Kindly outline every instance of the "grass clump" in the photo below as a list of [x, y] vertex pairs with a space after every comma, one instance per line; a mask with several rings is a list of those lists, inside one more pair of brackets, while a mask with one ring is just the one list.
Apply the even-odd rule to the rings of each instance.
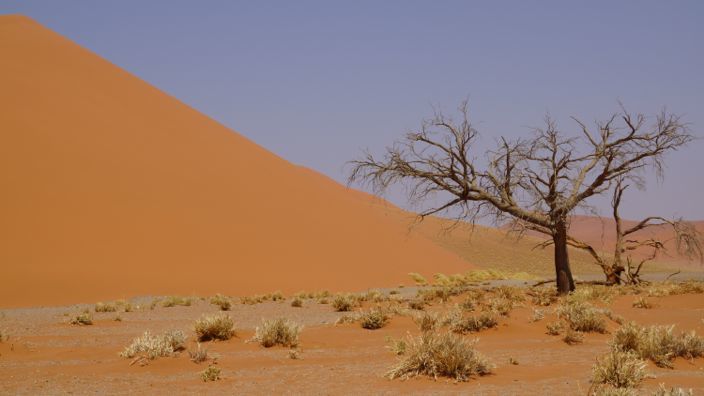
[[388, 314], [382, 309], [377, 307], [366, 312], [361, 313], [359, 317], [360, 324], [362, 328], [372, 330], [379, 329], [385, 326], [389, 322], [390, 318]]
[[566, 344], [571, 345], [582, 343], [584, 339], [584, 335], [581, 332], [573, 330], [569, 327], [565, 332], [565, 333], [562, 339]]
[[298, 297], [294, 297], [291, 302], [291, 307], [295, 307], [299, 308], [303, 306], [303, 301], [302, 299]]
[[333, 299], [332, 304], [333, 308], [338, 312], [347, 312], [352, 310], [356, 306], [356, 302], [354, 298], [350, 295], [338, 295]]
[[639, 385], [646, 375], [645, 368], [646, 366], [644, 361], [640, 359], [636, 353], [625, 351], [612, 350], [609, 354], [597, 360], [597, 362], [593, 367], [593, 383], [610, 385], [616, 388], [633, 388]]
[[547, 287], [537, 287], [539, 288], [534, 288], [529, 291], [528, 294], [531, 298], [533, 304], [540, 306], [549, 306], [557, 301], [557, 293], [555, 288]]
[[201, 373], [201, 378], [204, 382], [215, 381], [220, 380], [221, 369], [216, 367], [212, 365], [211, 365], [203, 371]]
[[193, 351], [188, 351], [189, 356], [191, 361], [195, 363], [200, 363], [205, 361], [209, 359], [209, 356], [208, 351], [206, 348], [202, 348], [201, 344], [197, 342], [197, 349]]
[[216, 294], [216, 295], [210, 298], [210, 304], [218, 306], [222, 311], [228, 311], [230, 310], [232, 306], [232, 302], [230, 298], [226, 296], [220, 294]]
[[570, 328], [575, 331], [605, 333], [606, 331], [606, 321], [600, 316], [600, 312], [588, 303], [578, 300], [574, 300], [572, 301], [568, 301], [559, 307], [557, 311], [558, 317], [565, 320]]
[[560, 322], [551, 322], [546, 325], [547, 333], [549, 335], [556, 336], [561, 334], [563, 330], [563, 324]]
[[417, 310], [421, 311], [425, 309], [425, 307], [426, 303], [422, 300], [416, 299], [414, 299], [407, 302], [408, 306], [410, 309]]
[[475, 342], [471, 342], [451, 333], [442, 333], [426, 332], [417, 337], [408, 337], [406, 349], [399, 362], [387, 372], [386, 376], [392, 379], [397, 378], [406, 379], [421, 375], [429, 376], [436, 379], [440, 377], [448, 377], [456, 381], [466, 381], [473, 375], [485, 375], [491, 373], [492, 367], [488, 360], [474, 349]]
[[232, 319], [228, 316], [223, 314], [215, 315], [204, 316], [195, 322], [195, 331], [198, 341], [219, 340], [228, 340], [235, 334], [234, 323]]
[[259, 343], [266, 348], [272, 347], [276, 345], [280, 345], [285, 347], [294, 348], [298, 346], [299, 341], [298, 337], [302, 327], [284, 318], [279, 318], [274, 320], [264, 320], [261, 326], [257, 326], [253, 340]]
[[589, 286], [583, 286], [575, 290], [567, 297], [567, 301], [571, 303], [574, 302], [581, 302], [581, 303], [598, 300], [606, 303], [610, 303], [612, 299], [618, 292], [613, 287], [598, 285], [591, 285]]
[[189, 297], [172, 296], [168, 296], [161, 301], [162, 307], [186, 306], [192, 306], [193, 299]]
[[428, 283], [427, 279], [421, 275], [417, 273], [413, 273], [413, 272], [408, 274], [415, 283], [420, 286], [425, 285], [429, 284]]
[[511, 311], [514, 307], [514, 301], [510, 299], [503, 297], [496, 297], [498, 298], [493, 298], [488, 301], [487, 306], [490, 311], [503, 316], [509, 316]]
[[476, 332], [486, 329], [496, 327], [498, 323], [494, 315], [487, 313], [483, 313], [479, 315], [467, 317], [456, 317], [449, 323], [449, 327], [452, 332], [460, 334], [464, 334]]
[[439, 319], [437, 315], [432, 313], [427, 313], [427, 312], [419, 315], [415, 315], [413, 318], [414, 322], [418, 325], [419, 329], [423, 332], [431, 331], [436, 329], [439, 325]]
[[653, 396], [693, 396], [693, 389], [686, 390], [682, 388], [677, 388], [673, 387], [668, 389], [666, 388], [664, 383], [660, 383], [658, 388], [653, 394]]
[[115, 312], [117, 311], [117, 307], [115, 304], [111, 303], [105, 303], [99, 302], [95, 304], [94, 310], [96, 313], [101, 312]]
[[180, 331], [171, 331], [158, 335], [152, 335], [148, 330], [144, 334], [134, 339], [131, 344], [120, 353], [120, 356], [127, 358], [142, 357], [151, 360], [161, 357], [172, 356], [174, 353], [185, 349], [185, 335]]
[[691, 359], [704, 356], [704, 338], [698, 336], [694, 331], [677, 335], [674, 332], [674, 326], [662, 326], [656, 325], [648, 327], [641, 327], [631, 322], [617, 330], [611, 343], [613, 349], [618, 351], [635, 352], [640, 358], [652, 360], [658, 367], [673, 368], [672, 361], [677, 357]]
[[93, 324], [93, 320], [92, 315], [88, 312], [84, 312], [75, 316], [71, 319], [69, 323], [75, 325], [91, 325]]
[[645, 309], [649, 309], [653, 308], [653, 304], [649, 302], [646, 298], [641, 296], [635, 299], [632, 304], [632, 307], [637, 308]]

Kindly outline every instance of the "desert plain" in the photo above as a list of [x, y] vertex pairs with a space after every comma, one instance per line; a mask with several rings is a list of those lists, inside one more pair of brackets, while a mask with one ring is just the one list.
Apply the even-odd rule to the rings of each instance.
[[[0, 15], [0, 135], [0, 219], [0, 394], [467, 394], [490, 395], [558, 394], [704, 394], [704, 275], [701, 266], [676, 255], [660, 257], [645, 268], [642, 285], [600, 286], [603, 275], [587, 253], [570, 248], [572, 269], [579, 283], [572, 295], [558, 297], [549, 281], [554, 274], [551, 249], [535, 249], [542, 240], [532, 234], [516, 240], [500, 228], [459, 224], [432, 216], [418, 222], [414, 215], [361, 191], [353, 190], [311, 170], [290, 163], [145, 82], [26, 17]], [[469, 354], [464, 360], [418, 372], [404, 368], [424, 343], [447, 342]], [[596, 381], [598, 367], [619, 348], [637, 355], [628, 362], [640, 376], [634, 386], [622, 387]], [[574, 217], [571, 232], [609, 252], [615, 243], [608, 218]], [[633, 343], [630, 350], [618, 339], [627, 336], [669, 340], [674, 346], [658, 355]], [[665, 236], [666, 228], [647, 231]]]

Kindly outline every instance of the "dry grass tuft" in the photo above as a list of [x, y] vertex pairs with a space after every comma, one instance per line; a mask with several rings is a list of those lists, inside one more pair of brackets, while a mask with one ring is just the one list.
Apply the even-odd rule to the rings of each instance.
[[273, 320], [264, 320], [261, 326], [257, 326], [253, 340], [268, 348], [276, 345], [280, 345], [286, 347], [293, 348], [297, 347], [299, 342], [298, 337], [302, 327], [284, 318], [280, 318]]
[[658, 388], [653, 394], [653, 396], [693, 396], [694, 394], [692, 389], [686, 390], [682, 388], [677, 388], [673, 387], [668, 389], [666, 388], [664, 383], [660, 383]]
[[427, 279], [421, 275], [417, 273], [410, 273], [408, 274], [411, 278], [416, 284], [417, 285], [427, 285], [428, 283]]
[[589, 332], [606, 333], [606, 325], [605, 321], [600, 315], [600, 311], [594, 308], [588, 303], [577, 300], [568, 301], [557, 308], [558, 317], [564, 320], [572, 330], [583, 332]]
[[436, 329], [439, 325], [439, 319], [437, 315], [432, 313], [425, 312], [419, 315], [415, 315], [413, 318], [414, 322], [418, 325], [419, 329], [423, 332], [431, 331]]
[[230, 317], [224, 314], [204, 316], [195, 322], [195, 330], [198, 341], [219, 340], [228, 340], [235, 334], [234, 323]]
[[563, 330], [563, 324], [560, 322], [551, 322], [546, 325], [547, 333], [549, 335], [555, 336], [560, 335]]
[[294, 297], [292, 301], [291, 302], [291, 307], [295, 307], [299, 308], [303, 306], [303, 301], [302, 299], [298, 297]]
[[583, 342], [584, 340], [584, 334], [578, 331], [573, 330], [569, 327], [565, 332], [565, 333], [562, 339], [566, 344], [571, 345], [579, 344]]
[[697, 336], [694, 331], [687, 333], [674, 334], [674, 326], [659, 326], [641, 327], [632, 322], [617, 330], [611, 343], [613, 349], [618, 351], [635, 352], [640, 358], [652, 360], [659, 367], [673, 368], [672, 360], [678, 357], [690, 359], [704, 356], [704, 338]]
[[151, 360], [160, 357], [172, 356], [174, 353], [185, 349], [185, 335], [180, 331], [170, 331], [160, 335], [153, 335], [147, 330], [143, 335], [134, 339], [131, 344], [120, 353], [121, 357], [131, 358], [139, 356]]
[[413, 299], [413, 300], [408, 301], [408, 306], [410, 309], [417, 310], [424, 310], [425, 308], [426, 303], [422, 300], [417, 299]]
[[95, 304], [94, 310], [96, 313], [101, 312], [115, 312], [117, 311], [117, 307], [115, 304], [111, 303], [105, 303], [99, 302]]
[[530, 289], [527, 294], [531, 297], [532, 303], [539, 306], [549, 306], [558, 301], [557, 294], [555, 288], [549, 287], [538, 287]]
[[509, 316], [511, 311], [514, 307], [514, 301], [511, 299], [503, 297], [491, 298], [487, 303], [487, 308], [492, 312], [498, 314], [502, 316]]
[[216, 295], [210, 298], [210, 304], [216, 305], [217, 306], [223, 311], [228, 311], [230, 310], [232, 306], [232, 302], [230, 298], [226, 296], [220, 294], [216, 294]]
[[204, 382], [215, 381], [220, 380], [221, 369], [211, 365], [203, 371], [201, 373], [201, 378]]
[[367, 329], [372, 330], [379, 329], [383, 327], [389, 322], [390, 318], [388, 314], [382, 309], [377, 307], [366, 312], [362, 312], [359, 317], [361, 327]]
[[492, 367], [485, 357], [478, 353], [474, 348], [475, 342], [470, 342], [459, 336], [449, 333], [442, 333], [426, 332], [417, 337], [408, 336], [406, 350], [397, 365], [387, 372], [386, 376], [392, 379], [397, 378], [406, 379], [421, 375], [429, 376], [436, 379], [440, 377], [448, 377], [458, 381], [467, 381], [472, 375], [485, 375], [491, 373]]
[[340, 294], [335, 296], [332, 303], [333, 308], [338, 312], [345, 312], [352, 311], [357, 304], [357, 302], [354, 297], [348, 294], [344, 295]]
[[163, 307], [186, 306], [192, 306], [193, 299], [189, 297], [169, 296], [161, 301]]
[[75, 325], [91, 325], [93, 324], [93, 320], [92, 315], [88, 312], [84, 312], [82, 313], [77, 315], [72, 318], [69, 323]]
[[201, 344], [197, 342], [197, 349], [193, 351], [188, 351], [189, 356], [191, 361], [195, 363], [200, 363], [208, 360], [209, 358], [208, 350], [206, 348], [202, 348]]
[[388, 337], [386, 338], [388, 344], [387, 348], [393, 353], [398, 356], [405, 354], [407, 349], [407, 344], [405, 340], [401, 339], [395, 339]]
[[649, 309], [653, 308], [653, 304], [649, 302], [646, 298], [641, 296], [637, 298], [633, 301], [632, 305], [634, 308]]
[[605, 384], [610, 385], [616, 388], [633, 388], [639, 385], [646, 375], [645, 368], [646, 366], [644, 361], [640, 359], [636, 353], [613, 350], [602, 358], [597, 360], [597, 362], [593, 367], [593, 382], [599, 384]]
[[482, 313], [478, 315], [468, 317], [454, 316], [449, 324], [449, 328], [453, 333], [464, 334], [478, 332], [485, 329], [496, 327], [498, 323], [494, 315], [487, 313]]

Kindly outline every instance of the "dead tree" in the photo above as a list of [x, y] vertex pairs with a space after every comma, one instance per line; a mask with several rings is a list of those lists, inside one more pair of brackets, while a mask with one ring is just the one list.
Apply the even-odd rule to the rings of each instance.
[[[702, 243], [702, 235], [693, 224], [682, 219], [671, 219], [655, 216], [646, 217], [631, 227], [625, 228], [620, 213], [620, 207], [624, 193], [629, 186], [624, 179], [618, 179], [615, 183], [611, 204], [615, 230], [615, 243], [612, 257], [601, 256], [596, 249], [588, 243], [569, 237], [569, 244], [574, 247], [585, 250], [590, 253], [605, 275], [607, 284], [637, 284], [641, 282], [640, 272], [644, 265], [658, 257], [658, 255], [667, 251], [666, 247], [669, 242], [674, 242], [677, 253], [691, 260], [704, 261], [704, 253]], [[666, 227], [672, 230], [672, 237], [664, 238], [654, 236], [650, 237], [639, 237], [635, 234], [640, 231], [657, 227]], [[636, 260], [632, 253], [638, 249], [650, 251], [643, 257]]]
[[569, 243], [568, 220], [570, 214], [592, 196], [602, 194], [609, 190], [615, 180], [638, 172], [649, 165], [661, 170], [663, 155], [689, 143], [693, 138], [678, 116], [662, 111], [651, 125], [646, 126], [644, 115], [633, 116], [623, 109], [604, 122], [597, 122], [595, 132], [576, 119], [581, 135], [569, 138], [560, 132], [552, 119], [546, 116], [544, 128], [536, 128], [531, 138], [512, 140], [501, 138], [495, 150], [489, 152], [484, 163], [477, 159], [481, 149], [477, 146], [478, 132], [471, 124], [466, 101], [459, 108], [461, 119], [457, 122], [437, 111], [433, 118], [422, 123], [420, 130], [411, 132], [387, 149], [383, 157], [377, 158], [368, 152], [360, 159], [352, 161], [349, 182], [369, 183], [376, 193], [382, 193], [391, 185], [402, 182], [409, 186], [409, 199], [431, 205], [418, 215], [422, 217], [459, 208], [458, 217], [473, 220], [479, 216], [492, 216], [497, 223], [511, 218], [515, 226], [548, 235], [553, 241], [557, 291], [564, 294], [574, 290], [567, 247]]

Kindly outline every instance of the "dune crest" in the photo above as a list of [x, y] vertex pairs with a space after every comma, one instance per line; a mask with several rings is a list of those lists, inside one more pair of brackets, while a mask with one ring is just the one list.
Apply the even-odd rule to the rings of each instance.
[[311, 171], [293, 165], [116, 66], [24, 16], [0, 16], [0, 138], [0, 185], [0, 261], [3, 266], [3, 284], [0, 288], [0, 306], [75, 303], [138, 295], [227, 293], [237, 295], [275, 291], [293, 292], [303, 289], [351, 290], [408, 283], [407, 273], [462, 272], [470, 267], [464, 260], [415, 234], [345, 187]]

